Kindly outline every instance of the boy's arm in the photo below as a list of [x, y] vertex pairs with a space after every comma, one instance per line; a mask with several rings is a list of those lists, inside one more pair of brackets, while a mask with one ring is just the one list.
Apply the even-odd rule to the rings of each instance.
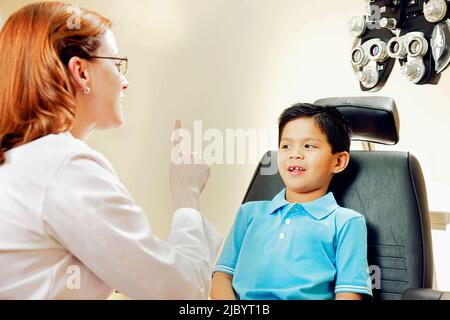
[[233, 275], [234, 275], [238, 259], [247, 229], [247, 220], [246, 216], [251, 212], [252, 207], [248, 207], [248, 205], [242, 205], [239, 210], [231, 230], [226, 240], [221, 254], [216, 264], [216, 266], [213, 270], [213, 277], [210, 297], [214, 300], [237, 300], [236, 294], [232, 286]]
[[353, 293], [337, 293], [335, 299], [336, 300], [361, 300], [363, 299], [362, 295]]
[[372, 286], [367, 259], [367, 228], [363, 216], [358, 216], [346, 221], [340, 229], [337, 242], [336, 259], [336, 277], [335, 290], [336, 300], [347, 299], [361, 299], [363, 295], [367, 295], [372, 296]]
[[212, 300], [237, 300], [232, 286], [232, 281], [233, 277], [231, 275], [221, 272], [215, 272], [213, 276], [212, 282], [211, 297]]

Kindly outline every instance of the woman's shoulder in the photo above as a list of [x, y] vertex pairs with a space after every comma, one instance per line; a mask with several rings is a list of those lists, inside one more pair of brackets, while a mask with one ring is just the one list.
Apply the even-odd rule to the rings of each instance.
[[57, 162], [67, 158], [82, 156], [90, 157], [102, 161], [107, 159], [99, 152], [93, 149], [81, 140], [75, 138], [68, 132], [58, 134], [50, 134], [28, 144], [28, 152], [35, 150], [34, 151], [39, 154], [46, 154], [54, 157]]
[[51, 175], [53, 171], [59, 170], [72, 161], [83, 161], [95, 165], [99, 165], [104, 168], [115, 173], [109, 161], [99, 152], [93, 149], [81, 140], [74, 138], [69, 132], [47, 135], [19, 147], [10, 150], [7, 155], [7, 165], [9, 164], [10, 168], [24, 168], [31, 167], [38, 171], [38, 170]]
[[95, 167], [99, 166], [116, 174], [111, 164], [103, 154], [96, 150], [90, 147], [83, 141], [75, 138], [69, 133], [62, 133], [55, 135], [51, 135], [47, 137], [49, 145], [57, 155], [57, 160], [59, 161], [60, 167], [64, 167], [64, 165], [75, 161], [90, 164]]

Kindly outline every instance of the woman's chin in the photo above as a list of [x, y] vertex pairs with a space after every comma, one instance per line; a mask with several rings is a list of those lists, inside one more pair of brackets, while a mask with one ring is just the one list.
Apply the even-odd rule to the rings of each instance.
[[105, 130], [116, 129], [122, 127], [124, 124], [124, 119], [122, 115], [119, 115], [107, 123], [105, 123], [102, 125], [97, 125], [96, 128], [100, 130]]
[[117, 111], [115, 115], [115, 117], [114, 124], [115, 128], [119, 128], [123, 126], [124, 122], [124, 112], [123, 107], [121, 104]]
[[114, 128], [121, 128], [124, 124], [125, 122], [123, 116], [121, 116], [117, 121], [115, 124]]

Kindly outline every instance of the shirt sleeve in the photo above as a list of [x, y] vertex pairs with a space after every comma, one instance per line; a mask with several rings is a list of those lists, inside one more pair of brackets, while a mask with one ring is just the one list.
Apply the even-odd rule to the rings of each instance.
[[46, 231], [102, 280], [111, 287], [133, 299], [207, 299], [210, 289], [210, 275], [221, 240], [220, 234], [196, 210], [187, 208], [177, 210], [174, 214], [168, 241], [164, 241], [155, 236], [142, 209], [136, 205], [109, 165], [94, 156], [86, 155], [76, 155], [64, 162], [48, 185], [43, 202], [42, 215]]
[[345, 223], [339, 233], [338, 238], [336, 257], [336, 267], [337, 271], [335, 293], [353, 293], [364, 294], [372, 296], [372, 288], [367, 259], [367, 230], [364, 218], [363, 216], [350, 219]]
[[213, 271], [216, 272], [222, 272], [233, 276], [242, 245], [247, 229], [247, 225], [246, 220], [244, 214], [244, 206], [241, 206], [239, 210], [230, 232], [229, 233], [226, 240], [220, 256]]

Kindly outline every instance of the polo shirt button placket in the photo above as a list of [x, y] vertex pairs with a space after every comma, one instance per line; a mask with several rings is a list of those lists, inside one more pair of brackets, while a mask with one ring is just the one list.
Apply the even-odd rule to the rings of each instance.
[[[289, 226], [291, 225], [292, 221], [292, 219], [288, 218], [287, 217], [284, 221], [284, 225]], [[279, 234], [279, 239], [282, 240], [286, 239], [287, 236], [286, 233], [283, 232]], [[296, 213], [300, 210], [296, 207], [295, 206], [292, 210], [292, 212]], [[285, 229], [284, 227], [283, 229]]]

